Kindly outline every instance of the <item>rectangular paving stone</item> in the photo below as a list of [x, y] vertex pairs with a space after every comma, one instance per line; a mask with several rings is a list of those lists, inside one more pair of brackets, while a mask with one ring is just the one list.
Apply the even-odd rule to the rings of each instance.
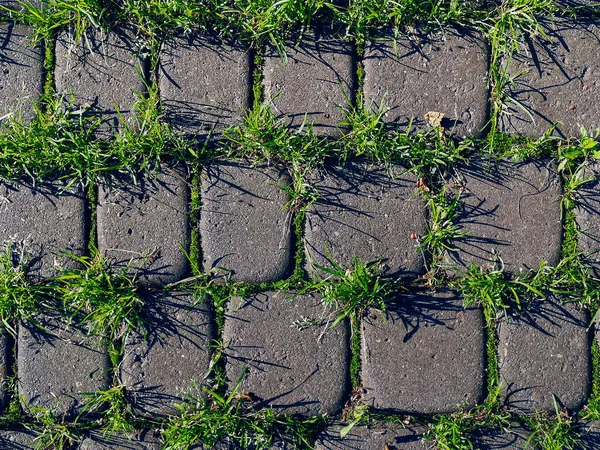
[[136, 274], [139, 281], [146, 285], [163, 285], [183, 279], [187, 275], [189, 263], [184, 251], [187, 252], [190, 244], [190, 231], [188, 225], [188, 200], [189, 196], [186, 176], [182, 170], [164, 167], [157, 173], [136, 181], [128, 176], [117, 175], [100, 184], [98, 190], [97, 222], [98, 232], [98, 246], [103, 255], [108, 258], [117, 271], [129, 265], [128, 272], [132, 275]]
[[125, 28], [118, 28], [107, 33], [91, 30], [76, 45], [73, 34], [61, 31], [57, 40], [55, 54], [56, 61], [55, 76], [56, 91], [67, 99], [73, 94], [75, 99], [75, 105], [86, 110], [88, 114], [101, 117], [103, 124], [97, 135], [101, 137], [107, 137], [123, 128], [124, 124], [120, 122], [119, 113], [129, 126], [133, 126], [137, 98], [136, 93], [142, 94], [146, 91], [143, 64], [137, 54], [141, 50], [133, 32]]
[[600, 63], [596, 57], [600, 49], [600, 21], [581, 18], [573, 20], [555, 18], [551, 20], [542, 21], [544, 31], [549, 37], [549, 41], [540, 36], [528, 39], [522, 44], [518, 53], [511, 58], [507, 73], [514, 78], [513, 83], [506, 86], [508, 97], [514, 99], [519, 105], [506, 101], [506, 113], [501, 116], [499, 123], [500, 130], [505, 133], [528, 136], [540, 136], [551, 127], [552, 123], [560, 122], [554, 133], [564, 137], [581, 137], [580, 126], [592, 131], [600, 127], [600, 81], [597, 75], [600, 70]]
[[518, 164], [502, 162], [495, 165], [482, 161], [474, 161], [471, 165], [458, 167], [461, 189], [461, 206], [456, 222], [461, 232], [469, 233], [466, 237], [455, 240], [452, 244], [458, 251], [449, 252], [446, 261], [450, 272], [464, 270], [472, 264], [485, 268], [499, 266], [498, 256], [502, 260], [505, 269], [512, 273], [538, 269], [543, 260], [551, 267], [559, 263], [562, 234], [562, 220], [561, 205], [562, 191], [560, 177], [557, 172], [555, 162], [550, 160], [540, 160], [533, 162]]
[[576, 435], [578, 435], [581, 448], [585, 450], [595, 450], [600, 448], [600, 421], [594, 420], [583, 420], [575, 424], [575, 430]]
[[39, 407], [52, 409], [56, 416], [74, 420], [81, 411], [86, 402], [84, 394], [108, 389], [110, 381], [108, 352], [99, 337], [86, 335], [85, 330], [73, 323], [68, 328], [57, 316], [38, 316], [36, 320], [42, 325], [43, 329], [29, 323], [22, 323], [18, 329], [17, 369], [19, 392], [25, 407]]
[[387, 317], [379, 311], [371, 310], [362, 323], [362, 380], [365, 391], [365, 402], [372, 407], [410, 414], [452, 413], [462, 407], [471, 408], [484, 399], [484, 364], [485, 349], [482, 311], [476, 308], [463, 309], [463, 300], [454, 291], [439, 290], [435, 293], [422, 291], [411, 294], [400, 295], [395, 303], [389, 305]]
[[33, 432], [26, 430], [12, 431], [4, 430], [0, 432], [0, 447], [4, 450], [31, 450], [35, 448], [37, 443], [35, 440], [36, 436]]
[[413, 33], [395, 38], [392, 31], [382, 31], [376, 40], [367, 41], [364, 62], [364, 91], [366, 106], [374, 102], [375, 111], [383, 104], [386, 110], [384, 120], [390, 129], [406, 129], [412, 118], [413, 129], [428, 129], [425, 115], [429, 112], [438, 112], [445, 115], [440, 125], [460, 137], [478, 135], [487, 123], [488, 97], [487, 77], [488, 71], [488, 49], [481, 36], [473, 30], [449, 30], [441, 34], [426, 34], [420, 29]]
[[313, 124], [315, 134], [337, 137], [341, 135], [338, 124], [346, 119], [342, 108], [349, 108], [346, 98], [353, 99], [355, 88], [355, 65], [354, 50], [351, 44], [343, 40], [322, 26], [304, 35], [298, 45], [289, 44], [285, 47], [286, 57], [282, 57], [274, 47], [269, 47], [264, 57], [263, 75], [265, 101], [270, 103], [277, 116], [293, 129], [297, 130], [304, 124]]
[[290, 185], [291, 180], [288, 174], [282, 169], [264, 166], [254, 167], [248, 162], [239, 160], [227, 162], [223, 161], [211, 165], [203, 171], [201, 183], [201, 194], [202, 204], [199, 227], [204, 271], [225, 274], [232, 282], [243, 281], [254, 284], [279, 280], [286, 276], [290, 269], [292, 255], [291, 212], [284, 208], [290, 197], [279, 187]]
[[161, 444], [158, 438], [158, 433], [151, 430], [136, 430], [127, 434], [117, 433], [107, 436], [99, 432], [92, 432], [85, 436], [78, 447], [78, 450], [157, 450], [161, 449]]
[[600, 194], [599, 186], [600, 176], [600, 163], [594, 162], [585, 169], [583, 174], [584, 178], [591, 180], [578, 189], [576, 193], [577, 197], [577, 206], [575, 209], [576, 220], [579, 231], [578, 240], [578, 247], [583, 252], [585, 261], [590, 265], [590, 273], [597, 277], [600, 276]]
[[208, 301], [197, 303], [192, 296], [177, 292], [157, 292], [149, 295], [142, 311], [146, 319], [146, 336], [138, 332], [133, 333], [126, 339], [123, 361], [121, 365], [121, 379], [132, 399], [133, 407], [137, 414], [153, 418], [179, 414], [174, 405], [181, 404], [186, 393], [194, 386], [200, 389], [209, 370], [210, 360], [210, 346], [214, 333], [212, 315]]
[[416, 276], [424, 270], [423, 254], [418, 249], [417, 236], [424, 236], [427, 222], [425, 202], [417, 190], [417, 178], [411, 174], [403, 174], [404, 169], [398, 166], [388, 170], [362, 162], [352, 162], [343, 167], [330, 167], [325, 171], [313, 172], [309, 177], [310, 184], [319, 191], [320, 198], [307, 209], [305, 228], [305, 250], [307, 254], [307, 271], [314, 276], [325, 276], [324, 272], [314, 266], [331, 267], [327, 254], [337, 263], [346, 268], [352, 267], [354, 257], [359, 257], [365, 262], [377, 262], [381, 257], [384, 274], [388, 276]]
[[499, 327], [499, 376], [502, 389], [506, 396], [505, 405], [509, 410], [522, 414], [530, 414], [536, 411], [555, 412], [554, 397], [560, 407], [565, 407], [572, 411], [580, 409], [586, 400], [590, 387], [590, 346], [588, 329], [589, 319], [586, 313], [573, 303], [562, 304], [558, 298], [548, 298], [547, 300], [521, 304], [524, 309], [522, 316], [509, 316], [508, 321], [501, 321]]
[[426, 430], [423, 428], [404, 427], [396, 424], [384, 424], [386, 423], [373, 426], [355, 425], [348, 434], [343, 438], [340, 437], [340, 432], [343, 427], [338, 425], [331, 426], [325, 429], [317, 438], [315, 446], [315, 450], [336, 450], [340, 449], [365, 450], [379, 449], [424, 450], [430, 448], [430, 444], [423, 442], [423, 436]]
[[0, 23], [0, 124], [10, 117], [16, 118], [21, 117], [25, 123], [29, 123], [35, 116], [34, 103], [38, 101], [43, 89], [43, 53], [40, 45], [32, 48], [30, 39], [33, 33], [32, 28], [24, 25], [18, 25], [11, 22]]
[[162, 103], [166, 111], [167, 120], [177, 129], [189, 134], [205, 137], [211, 132], [213, 137], [220, 138], [223, 131], [228, 127], [236, 125], [242, 120], [244, 111], [251, 107], [251, 91], [252, 61], [249, 49], [241, 44], [218, 39], [213, 36], [203, 36], [193, 33], [188, 36], [178, 35], [167, 40], [161, 54], [160, 61], [159, 81]]
[[66, 183], [54, 180], [48, 180], [44, 182], [37, 182], [34, 187], [27, 182], [0, 183], [0, 245], [13, 245], [16, 255], [25, 250], [28, 274], [34, 279], [45, 278], [57, 274], [59, 267], [74, 267], [77, 263], [60, 252], [66, 252], [77, 255], [84, 255], [87, 243], [86, 201], [83, 191], [78, 187], [73, 187], [66, 190]]
[[265, 292], [244, 298], [235, 297], [228, 303], [223, 329], [223, 342], [227, 342], [226, 355], [226, 371], [229, 389], [238, 381], [244, 367], [248, 366], [248, 372], [238, 391], [251, 395], [256, 402], [256, 408], [270, 407], [287, 414], [310, 416], [321, 414], [333, 415], [339, 413], [344, 405], [346, 392], [349, 386], [348, 373], [349, 356], [348, 331], [347, 324], [343, 322], [332, 328], [326, 329], [324, 325], [297, 327], [293, 323], [307, 319], [318, 320], [324, 315], [320, 296], [303, 294], [291, 300], [279, 292]]

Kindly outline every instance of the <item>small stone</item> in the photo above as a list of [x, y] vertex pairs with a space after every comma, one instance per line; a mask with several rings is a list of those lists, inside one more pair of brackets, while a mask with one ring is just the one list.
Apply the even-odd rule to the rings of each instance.
[[178, 35], [167, 40], [161, 53], [159, 79], [163, 107], [166, 111], [166, 118], [175, 128], [189, 135], [206, 137], [210, 134], [218, 139], [227, 127], [238, 125], [243, 118], [244, 111], [250, 108], [252, 64], [249, 49], [238, 43], [220, 40], [214, 36], [207, 36], [195, 33], [187, 35]]
[[84, 394], [108, 389], [110, 380], [108, 352], [99, 337], [86, 335], [85, 330], [74, 324], [61, 323], [60, 318], [49, 316], [40, 316], [35, 319], [43, 328], [26, 322], [19, 325], [17, 368], [19, 391], [25, 407], [38, 407], [50, 409], [59, 417], [74, 420], [82, 411], [87, 399]]
[[263, 72], [264, 76], [265, 100], [270, 104], [278, 117], [295, 130], [313, 124], [314, 134], [340, 137], [339, 123], [345, 120], [344, 109], [349, 109], [348, 100], [354, 97], [355, 84], [354, 79], [355, 67], [354, 52], [351, 44], [342, 40], [333, 33], [322, 27], [305, 34], [297, 45], [290, 43], [285, 47], [285, 59], [274, 47], [270, 47], [265, 55]]
[[473, 264], [483, 268], [503, 266], [506, 271], [518, 275], [521, 271], [537, 270], [544, 260], [550, 267], [559, 263], [562, 234], [562, 215], [561, 210], [562, 188], [555, 162], [550, 160], [540, 160], [535, 162], [516, 164], [501, 162], [488, 167], [480, 160], [468, 166], [461, 166], [457, 170], [461, 180], [461, 205], [456, 222], [460, 232], [468, 233], [465, 237], [454, 240], [451, 245], [457, 250], [448, 253], [446, 261], [449, 271], [463, 271]]
[[147, 298], [142, 312], [146, 320], [146, 336], [138, 332], [132, 333], [126, 340], [123, 361], [121, 365], [121, 378], [133, 401], [133, 406], [137, 414], [153, 418], [179, 414], [175, 406], [183, 402], [185, 395], [193, 388], [199, 391], [210, 368], [210, 345], [214, 334], [211, 310], [207, 300], [197, 303], [192, 296], [174, 292], [156, 292]]
[[507, 94], [506, 109], [499, 122], [500, 131], [511, 134], [538, 137], [547, 131], [554, 123], [559, 122], [554, 133], [562, 137], [581, 137], [581, 126], [592, 132], [600, 127], [600, 84], [597, 75], [600, 70], [600, 63], [596, 57], [600, 49], [600, 24], [597, 19], [564, 19], [556, 18], [541, 20], [542, 29], [548, 39], [539, 34], [526, 39], [520, 46], [519, 52], [511, 57], [509, 62], [505, 63], [508, 73], [512, 78], [511, 83], [507, 83]]
[[441, 125], [454, 135], [472, 137], [480, 134], [487, 122], [488, 96], [487, 76], [488, 72], [488, 49], [480, 34], [472, 30], [449, 30], [442, 34], [424, 34], [420, 29], [413, 33], [396, 37], [391, 31], [382, 31], [377, 40], [367, 41], [364, 63], [365, 76], [364, 81], [365, 104], [375, 110], [385, 107], [383, 119], [390, 129], [406, 130], [411, 123], [413, 129], [424, 130], [430, 129], [424, 119], [425, 114], [431, 111], [443, 113], [445, 117]]
[[358, 425], [354, 426], [344, 438], [340, 437], [340, 431], [344, 428], [341, 426], [331, 426], [324, 430], [317, 438], [315, 450], [383, 450], [387, 449], [418, 450], [424, 450], [431, 447], [422, 441], [426, 430], [422, 428], [407, 428], [394, 424], [380, 424], [373, 427]]
[[280, 187], [291, 185], [291, 180], [288, 174], [280, 169], [264, 166], [255, 167], [243, 161], [213, 163], [202, 174], [201, 188], [202, 208], [200, 215], [200, 232], [204, 271], [223, 274], [233, 282], [242, 281], [256, 284], [280, 280], [289, 274], [292, 258], [291, 212], [285, 208], [290, 196]]
[[560, 299], [548, 298], [543, 301], [536, 301], [522, 305], [523, 311], [520, 316], [510, 316], [507, 321], [501, 321], [499, 327], [499, 377], [502, 389], [506, 396], [505, 401], [507, 408], [520, 414], [529, 414], [539, 411], [555, 412], [555, 400], [560, 408], [565, 407], [572, 411], [576, 411], [582, 407], [587, 398], [590, 386], [590, 375], [591, 367], [588, 328], [589, 320], [587, 313], [573, 303], [561, 304]]
[[[43, 89], [43, 52], [39, 45], [32, 48], [30, 44], [30, 39], [33, 34], [33, 28], [23, 25], [17, 25], [9, 21], [8, 23], [0, 23], [0, 79], [0, 123], [5, 121], [9, 117], [17, 118], [20, 116], [27, 125], [35, 116], [34, 103], [38, 101]], [[13, 7], [13, 2], [6, 6]], [[4, 6], [4, 3], [0, 1], [0, 5]]]
[[282, 293], [267, 292], [243, 298], [235, 297], [228, 304], [223, 330], [223, 341], [227, 343], [226, 354], [226, 370], [229, 390], [235, 385], [247, 366], [248, 371], [237, 392], [248, 395], [256, 404], [257, 408], [270, 407], [284, 413], [311, 416], [322, 414], [334, 415], [340, 412], [343, 406], [349, 381], [348, 366], [349, 362], [348, 327], [344, 321], [332, 328], [327, 328], [325, 324], [306, 326], [301, 325], [321, 318], [324, 314], [320, 296], [306, 294], [298, 295], [292, 300], [287, 299]]
[[381, 260], [382, 271], [387, 276], [416, 276], [424, 270], [423, 254], [418, 249], [418, 241], [412, 237], [425, 235], [427, 221], [425, 201], [417, 190], [417, 179], [413, 174], [404, 173], [404, 169], [398, 166], [389, 170], [359, 162], [352, 162], [343, 167], [332, 167], [323, 172], [313, 172], [308, 179], [310, 183], [319, 193], [319, 199], [309, 207], [306, 214], [305, 233], [307, 260], [307, 271], [314, 276], [326, 276], [324, 272], [315, 266], [331, 267], [330, 258], [344, 268], [352, 268], [355, 256], [367, 263], [376, 263]]
[[387, 315], [375, 310], [370, 310], [362, 325], [363, 340], [362, 355], [362, 379], [365, 392], [365, 402], [375, 408], [391, 410], [408, 414], [422, 414], [451, 413], [463, 408], [469, 409], [483, 400], [485, 387], [484, 368], [485, 349], [482, 311], [476, 308], [463, 309], [463, 300], [452, 291], [439, 289], [436, 293], [421, 292], [400, 295], [396, 301], [388, 305]]
[[164, 168], [155, 174], [136, 182], [128, 176], [113, 176], [106, 182], [99, 185], [97, 214], [99, 250], [111, 263], [115, 271], [127, 267], [129, 275], [136, 275], [141, 284], [159, 286], [181, 280], [186, 276], [189, 264], [186, 254], [190, 244], [190, 231], [188, 225], [188, 187], [185, 175], [177, 169]]
[[72, 268], [79, 265], [65, 254], [84, 255], [87, 243], [86, 201], [83, 191], [77, 187], [67, 188], [66, 183], [54, 180], [48, 180], [31, 185], [27, 182], [0, 183], [0, 244], [4, 246], [11, 245], [16, 258], [23, 254], [27, 274], [37, 281], [57, 274], [61, 268]]
[[[80, 108], [88, 114], [101, 117], [103, 123], [97, 133], [99, 137], [106, 138], [122, 129], [126, 125], [132, 127], [135, 114], [135, 106], [138, 101], [138, 96], [146, 91], [143, 64], [137, 56], [136, 39], [133, 32], [125, 28], [117, 28], [107, 33], [93, 29], [88, 30], [78, 43], [74, 43], [74, 35], [65, 31], [60, 33], [56, 43], [56, 62], [55, 75], [56, 91], [68, 100], [73, 94], [76, 108]], [[121, 124], [122, 118], [126, 122]]]

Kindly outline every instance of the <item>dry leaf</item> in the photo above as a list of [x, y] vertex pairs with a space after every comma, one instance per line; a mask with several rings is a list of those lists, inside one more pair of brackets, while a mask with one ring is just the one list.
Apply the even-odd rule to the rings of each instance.
[[442, 127], [441, 123], [444, 117], [445, 117], [444, 113], [431, 111], [425, 114], [424, 117], [433, 127]]

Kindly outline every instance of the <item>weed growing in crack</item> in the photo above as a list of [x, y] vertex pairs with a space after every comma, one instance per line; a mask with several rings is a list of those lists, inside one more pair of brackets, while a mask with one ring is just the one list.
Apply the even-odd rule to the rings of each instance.
[[244, 369], [240, 378], [227, 396], [205, 387], [202, 394], [191, 391], [184, 402], [179, 407], [181, 415], [168, 419], [163, 425], [162, 436], [165, 450], [176, 450], [189, 449], [195, 444], [199, 443], [208, 448], [225, 443], [236, 444], [242, 448], [268, 449], [282, 436], [291, 437], [296, 445], [310, 447], [310, 440], [316, 425], [324, 420], [320, 417], [301, 420], [278, 414], [271, 409], [254, 410], [249, 403], [247, 394], [240, 392], [240, 387], [246, 372]]
[[94, 412], [99, 413], [101, 417], [100, 421], [104, 435], [109, 437], [116, 432], [125, 432], [132, 431], [134, 419], [130, 404], [126, 398], [125, 385], [119, 384], [108, 389], [84, 394], [87, 398], [81, 412], [78, 417]]
[[92, 256], [83, 256], [69, 255], [73, 260], [81, 265], [81, 268], [63, 270], [61, 274], [54, 279], [53, 294], [58, 301], [62, 303], [65, 310], [73, 319], [87, 325], [89, 334], [103, 336], [107, 341], [111, 358], [117, 366], [122, 353], [121, 342], [133, 329], [143, 330], [143, 319], [140, 311], [142, 304], [135, 283], [135, 279], [127, 276], [127, 266], [118, 272], [113, 272], [108, 263], [97, 250]]
[[527, 441], [526, 446], [532, 445], [543, 450], [574, 450], [583, 448], [578, 439], [574, 431], [574, 419], [570, 416], [566, 410], [561, 410], [558, 406], [556, 399], [554, 397], [555, 415], [550, 416], [546, 413], [538, 413], [535, 417], [531, 418], [525, 417], [524, 421], [531, 429], [531, 434]]
[[4, 252], [0, 254], [0, 320], [3, 326], [14, 338], [17, 334], [15, 326], [18, 320], [24, 320], [35, 323], [34, 315], [35, 316], [42, 304], [40, 294], [43, 287], [31, 285], [26, 276], [26, 266], [27, 256], [24, 248], [22, 244], [5, 243], [5, 248]]
[[375, 308], [385, 312], [387, 308], [386, 304], [395, 289], [394, 281], [382, 277], [380, 262], [366, 263], [356, 256], [353, 260], [352, 267], [345, 269], [332, 259], [327, 250], [327, 257], [331, 267], [326, 267], [314, 265], [315, 269], [325, 272], [328, 276], [326, 279], [310, 284], [299, 292], [303, 293], [309, 291], [317, 291], [321, 293], [323, 305], [327, 314], [327, 320], [331, 321], [330, 326], [333, 327], [343, 320], [353, 316], [362, 317], [368, 308]]
[[66, 450], [81, 441], [76, 431], [76, 427], [61, 420], [57, 417], [51, 409], [36, 407], [29, 407], [28, 412], [33, 415], [35, 422], [32, 424], [25, 424], [31, 431], [36, 434], [35, 443], [35, 450], [53, 449], [60, 450]]

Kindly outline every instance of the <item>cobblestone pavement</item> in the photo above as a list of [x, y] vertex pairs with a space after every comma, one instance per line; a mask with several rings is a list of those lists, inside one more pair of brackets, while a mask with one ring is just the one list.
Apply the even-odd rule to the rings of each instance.
[[[483, 403], [488, 393], [488, 331], [480, 306], [463, 307], [461, 292], [443, 286], [434, 292], [421, 288], [399, 294], [388, 306], [387, 314], [372, 309], [358, 325], [345, 320], [332, 329], [293, 326], [323, 313], [320, 295], [302, 292], [288, 294], [264, 288], [301, 270], [317, 281], [332, 258], [346, 269], [356, 256], [367, 262], [381, 261], [384, 276], [409, 282], [424, 274], [431, 262], [418, 245], [433, 221], [418, 180], [401, 167], [383, 168], [361, 159], [316, 170], [306, 178], [319, 195], [297, 228], [286, 189], [293, 181], [286, 170], [238, 159], [213, 161], [194, 176], [179, 167], [163, 166], [154, 179], [141, 181], [117, 174], [95, 187], [95, 196], [57, 180], [33, 185], [27, 180], [0, 184], [0, 239], [25, 241], [33, 254], [28, 274], [41, 284], [66, 263], [61, 251], [84, 255], [91, 235], [115, 269], [135, 273], [143, 296], [147, 330], [128, 335], [122, 361], [111, 361], [103, 343], [77, 327], [66, 328], [51, 315], [40, 318], [41, 328], [21, 322], [16, 337], [0, 337], [0, 376], [5, 380], [1, 406], [7, 408], [8, 378], [16, 375], [16, 388], [24, 408], [49, 407], [65, 421], [86, 420], [82, 393], [106, 390], [115, 371], [125, 386], [134, 415], [155, 418], [175, 414], [187, 388], [202, 381], [210, 370], [215, 342], [222, 342], [226, 383], [230, 390], [247, 367], [240, 389], [252, 395], [257, 405], [304, 417], [327, 413], [331, 420], [315, 439], [316, 449], [423, 449], [424, 426], [384, 423], [357, 426], [340, 438], [342, 411], [358, 387], [366, 404], [397, 417], [448, 414]], [[426, 112], [443, 112], [443, 126], [456, 138], [482, 136], [489, 119], [489, 48], [483, 37], [468, 29], [428, 35], [419, 30], [392, 43], [386, 30], [367, 44], [361, 58], [352, 45], [321, 29], [289, 49], [286, 62], [269, 48], [263, 56], [236, 44], [198, 35], [173, 37], [165, 44], [156, 75], [168, 122], [191, 138], [210, 137], [217, 146], [226, 127], [237, 124], [252, 101], [256, 58], [260, 55], [264, 93], [280, 119], [297, 130], [308, 120], [317, 134], [334, 140], [343, 133], [341, 106], [356, 98], [358, 66], [365, 72], [362, 87], [366, 102], [385, 103], [384, 121], [391, 127], [427, 129]], [[471, 263], [485, 269], [499, 257], [511, 275], [560, 262], [563, 235], [562, 186], [555, 160], [544, 159], [525, 163], [502, 161], [491, 167], [478, 160], [458, 167], [452, 189], [460, 185], [460, 206], [456, 224], [467, 236], [457, 236], [441, 264], [456, 277]], [[505, 409], [519, 416], [554, 412], [557, 405], [576, 415], [588, 401], [592, 387], [594, 330], [588, 313], [556, 295], [496, 324], [498, 371]], [[512, 107], [498, 124], [500, 132], [537, 137], [556, 121], [561, 122], [555, 131], [562, 137], [579, 136], [580, 127], [600, 128], [600, 20], [566, 21], [546, 25], [552, 42], [529, 41], [510, 63]], [[75, 44], [69, 32], [62, 33], [56, 44], [54, 77], [57, 92], [73, 95], [76, 105], [87, 105], [105, 121], [96, 138], [102, 139], [130, 124], [136, 93], [144, 93], [151, 78], [128, 29], [121, 29]], [[43, 90], [43, 48], [27, 46], [28, 27], [0, 22], [0, 115], [20, 113], [27, 122], [33, 117], [32, 104]], [[586, 169], [593, 179], [581, 191], [575, 215], [581, 230], [580, 245], [596, 268], [600, 260], [600, 215], [597, 204], [599, 167]], [[255, 286], [254, 293], [234, 297], [218, 312], [209, 295], [201, 304], [176, 284], [193, 275], [193, 267], [220, 275], [218, 283], [246, 282]], [[159, 433], [144, 429], [133, 436], [86, 434], [77, 449], [160, 449]], [[524, 448], [531, 431], [519, 425], [506, 430], [478, 429], [472, 436], [475, 448]], [[0, 430], [0, 448], [32, 449], [34, 435], [25, 427]], [[580, 423], [585, 448], [600, 448], [598, 423]], [[360, 360], [360, 386], [352, 386], [351, 361]], [[199, 192], [201, 211], [191, 211], [191, 191]], [[194, 238], [201, 248], [199, 261], [189, 261]], [[360, 351], [352, 344], [351, 333], [361, 333]], [[301, 268], [294, 255], [304, 254]]]

